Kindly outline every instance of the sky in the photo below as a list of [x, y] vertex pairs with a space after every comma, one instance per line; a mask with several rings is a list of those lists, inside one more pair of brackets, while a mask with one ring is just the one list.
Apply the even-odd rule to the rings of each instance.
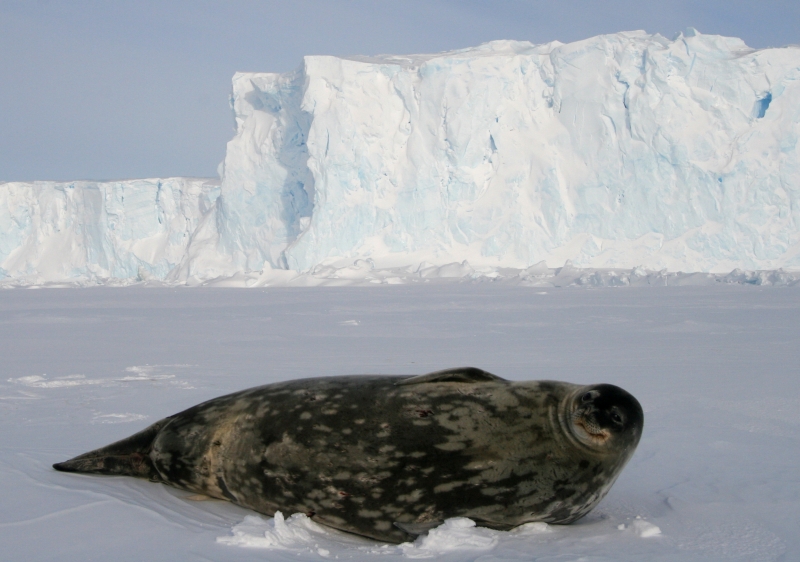
[[213, 177], [225, 153], [225, 144], [235, 133], [229, 102], [231, 76], [238, 71], [286, 72], [300, 66], [303, 55], [358, 55], [424, 53], [463, 48], [498, 39], [571, 42], [600, 34], [639, 29], [669, 37], [691, 26], [703, 33], [741, 37], [750, 47], [761, 48], [800, 44], [800, 2], [727, 0], [595, 0], [390, 0], [135, 0], [0, 0], [0, 181], [91, 180], [181, 176]]

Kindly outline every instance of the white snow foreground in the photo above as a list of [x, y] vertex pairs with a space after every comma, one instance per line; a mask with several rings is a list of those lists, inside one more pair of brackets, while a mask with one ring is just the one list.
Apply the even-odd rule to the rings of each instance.
[[[440, 552], [437, 562], [572, 561], [742, 562], [795, 560], [800, 549], [800, 477], [800, 379], [797, 375], [800, 304], [799, 292], [737, 285], [626, 290], [529, 290], [502, 283], [458, 283], [450, 285], [405, 285], [392, 290], [350, 289], [182, 290], [171, 289], [0, 291], [0, 428], [0, 540], [0, 559], [26, 562], [151, 561], [309, 562], [330, 559], [374, 561]], [[306, 377], [368, 373], [419, 374], [455, 365], [476, 365], [510, 380], [558, 379], [582, 384], [611, 383], [630, 391], [644, 405], [645, 423], [641, 443], [605, 499], [585, 517], [570, 525], [532, 525], [506, 533], [452, 522], [404, 549], [305, 526], [308, 521], [285, 512], [285, 527], [226, 501], [191, 501], [193, 493], [135, 478], [69, 474], [52, 470], [52, 464], [134, 434], [157, 420], [218, 396], [254, 386]]]
[[237, 73], [231, 99], [238, 133], [228, 144], [220, 185], [185, 179], [0, 185], [0, 273], [6, 284], [81, 283], [130, 283], [147, 278], [174, 284], [196, 284], [225, 279], [238, 286], [261, 276], [278, 285], [317, 268], [345, 268], [366, 259], [374, 270], [467, 263], [476, 270], [525, 269], [544, 260], [551, 268], [569, 261], [576, 268], [716, 273], [800, 268], [800, 47], [751, 50], [740, 40], [689, 31], [672, 40], [639, 32], [617, 33], [568, 44], [501, 41], [443, 54], [366, 58], [306, 57], [300, 69], [287, 74]]
[[[304, 514], [296, 513], [286, 520], [281, 512], [277, 512], [273, 519], [266, 520], [258, 516], [246, 516], [242, 522], [231, 529], [232, 536], [218, 537], [217, 542], [226, 545], [284, 551], [306, 556], [315, 554], [325, 558], [353, 558], [365, 555], [391, 555], [408, 558], [437, 558], [450, 553], [468, 551], [472, 556], [486, 551], [501, 550], [505, 556], [524, 555], [538, 540], [546, 541], [548, 534], [560, 535], [555, 527], [539, 522], [526, 524], [506, 532], [477, 527], [474, 521], [463, 517], [448, 519], [441, 525], [418, 537], [414, 542], [397, 545], [380, 544], [321, 526], [315, 523]], [[658, 537], [661, 533], [660, 528], [638, 517], [628, 524], [622, 523], [616, 526], [616, 531], [632, 531], [634, 535], [643, 538]], [[608, 529], [603, 529], [598, 537], [612, 533], [608, 524]]]

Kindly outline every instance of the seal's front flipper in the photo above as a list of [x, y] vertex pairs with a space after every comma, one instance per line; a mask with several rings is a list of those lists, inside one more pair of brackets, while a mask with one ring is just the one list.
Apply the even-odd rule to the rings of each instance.
[[441, 525], [444, 521], [439, 520], [420, 523], [406, 523], [394, 522], [394, 525], [407, 533], [417, 536], [428, 532], [428, 531]]
[[499, 381], [504, 381], [504, 379], [486, 371], [473, 367], [458, 367], [434, 372], [404, 379], [394, 384], [397, 386], [403, 386], [428, 383], [441, 383], [446, 382], [469, 383], [475, 383]]
[[203, 501], [222, 501], [217, 498], [214, 498], [210, 496], [202, 494], [196, 494], [188, 496], [182, 498], [189, 501], [194, 501], [198, 502]]
[[136, 476], [156, 481], [161, 480], [160, 476], [153, 465], [149, 455], [153, 441], [160, 430], [169, 419], [160, 421], [141, 431], [129, 437], [102, 448], [91, 451], [64, 462], [52, 465], [56, 470], [70, 472]]

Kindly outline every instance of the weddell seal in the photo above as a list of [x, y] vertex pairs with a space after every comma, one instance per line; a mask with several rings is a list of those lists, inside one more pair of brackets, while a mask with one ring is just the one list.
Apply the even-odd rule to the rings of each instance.
[[458, 368], [417, 376], [346, 376], [303, 379], [266, 385], [216, 398], [164, 419], [126, 439], [53, 466], [60, 471], [137, 476], [234, 503], [265, 514], [303, 512], [321, 525], [395, 544], [412, 539], [452, 517], [468, 517], [481, 526], [504, 530], [529, 522], [570, 523], [585, 515], [604, 497], [635, 450], [643, 429], [643, 412], [638, 400], [620, 388], [606, 383], [587, 386], [551, 381], [511, 382], [476, 368]]

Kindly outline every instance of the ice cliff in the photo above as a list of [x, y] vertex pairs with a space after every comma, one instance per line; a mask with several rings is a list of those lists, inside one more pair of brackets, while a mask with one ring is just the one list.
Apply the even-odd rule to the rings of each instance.
[[238, 131], [227, 147], [220, 187], [197, 180], [146, 180], [100, 184], [5, 184], [0, 187], [0, 274], [9, 277], [128, 279], [150, 277], [179, 283], [285, 269], [301, 271], [343, 267], [363, 259], [369, 268], [428, 267], [466, 261], [465, 268], [525, 268], [545, 260], [551, 268], [570, 260], [575, 267], [724, 272], [741, 269], [800, 268], [800, 47], [751, 50], [740, 40], [688, 31], [671, 40], [641, 32], [617, 33], [568, 44], [497, 41], [469, 49], [433, 55], [340, 58], [309, 55], [298, 70], [288, 74], [236, 73], [231, 98]]
[[157, 279], [164, 280], [189, 267], [189, 245], [209, 229], [216, 234], [214, 210], [220, 189], [218, 181], [186, 178], [150, 179], [110, 182], [11, 182], [0, 185], [0, 280], [39, 283], [79, 280], [122, 281]]

